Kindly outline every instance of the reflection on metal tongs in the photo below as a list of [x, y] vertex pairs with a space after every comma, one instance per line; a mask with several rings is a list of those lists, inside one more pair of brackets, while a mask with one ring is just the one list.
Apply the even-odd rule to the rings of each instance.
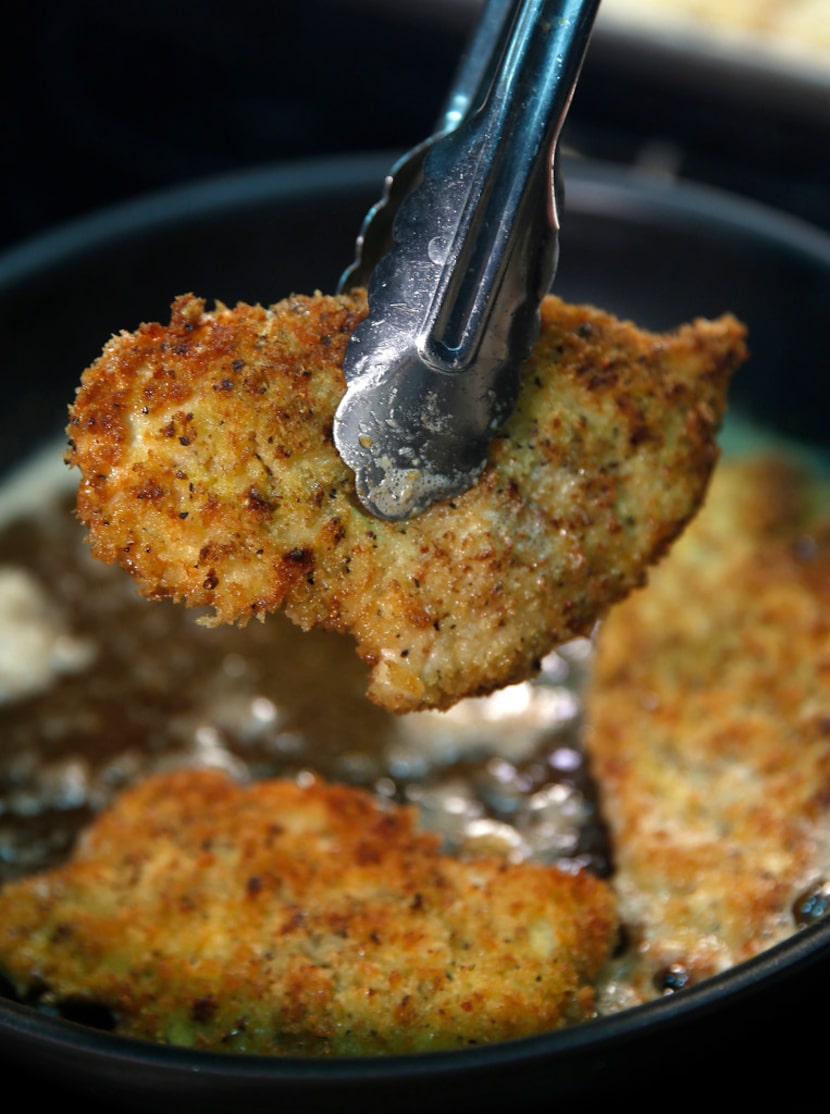
[[355, 329], [343, 364], [348, 388], [335, 416], [334, 439], [341, 457], [354, 470], [359, 499], [375, 515], [392, 520], [408, 518], [434, 501], [464, 492], [483, 468], [490, 439], [514, 409], [518, 388], [518, 370], [539, 333], [539, 304], [552, 283], [557, 261], [560, 196], [555, 184], [556, 145], [586, 51], [599, 0], [488, 0], [459, 71], [435, 134], [399, 162], [387, 178], [385, 197], [370, 211], [358, 240], [358, 259], [341, 279], [340, 290], [368, 284], [369, 316]]

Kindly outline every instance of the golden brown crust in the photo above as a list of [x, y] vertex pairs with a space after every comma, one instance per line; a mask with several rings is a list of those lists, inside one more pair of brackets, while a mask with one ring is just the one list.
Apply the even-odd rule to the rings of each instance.
[[799, 894], [830, 877], [830, 843], [827, 824], [830, 795], [830, 523], [814, 518], [813, 486], [788, 463], [763, 460], [723, 462], [718, 467], [706, 505], [648, 585], [614, 610], [600, 628], [594, 682], [588, 695], [586, 743], [611, 831], [617, 866], [615, 885], [637, 949], [634, 980], [644, 998], [661, 992], [660, 974], [674, 966], [692, 983], [752, 956], [795, 931], [794, 907]]
[[269, 309], [243, 305], [210, 313], [191, 295], [177, 299], [169, 326], [154, 324], [114, 337], [84, 377], [70, 414], [71, 460], [83, 473], [77, 506], [98, 558], [125, 566], [150, 598], [170, 597], [214, 609], [217, 620], [240, 621], [281, 608], [305, 630], [317, 624], [354, 635], [359, 655], [371, 666], [370, 697], [394, 711], [441, 707], [526, 677], [554, 645], [590, 630], [597, 617], [639, 583], [696, 511], [717, 456], [715, 442], [730, 377], [745, 355], [744, 330], [732, 317], [693, 323], [669, 335], [652, 335], [591, 308], [545, 300], [541, 338], [525, 369], [517, 411], [491, 448], [488, 466], [471, 490], [402, 524], [373, 519], [356, 501], [352, 477], [331, 441], [333, 414], [344, 389], [341, 364], [348, 336], [367, 308], [360, 293], [348, 297], [291, 298]]
[[0, 893], [0, 965], [22, 993], [43, 992], [44, 1000], [95, 1003], [112, 1011], [119, 1033], [206, 1049], [295, 1054], [367, 1054], [449, 1048], [537, 1033], [587, 1018], [593, 1010], [592, 983], [614, 940], [615, 921], [611, 891], [597, 879], [536, 864], [512, 865], [497, 858], [463, 861], [441, 854], [436, 837], [416, 831], [411, 810], [380, 806], [364, 791], [341, 786], [273, 781], [241, 787], [219, 772], [204, 770], [159, 775], [128, 791], [92, 825], [70, 864], [7, 886]]

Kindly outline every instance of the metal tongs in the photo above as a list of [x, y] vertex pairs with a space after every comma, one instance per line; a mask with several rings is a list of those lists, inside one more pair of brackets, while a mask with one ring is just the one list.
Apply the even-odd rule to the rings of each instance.
[[341, 457], [355, 472], [358, 497], [378, 517], [399, 521], [467, 489], [484, 467], [490, 440], [516, 406], [519, 369], [538, 336], [541, 300], [552, 284], [557, 265], [561, 190], [556, 154], [560, 132], [582, 65], [600, 0], [487, 0], [434, 134], [392, 167], [382, 199], [370, 210], [358, 239], [357, 258], [339, 282], [341, 291], [366, 284], [370, 312], [353, 332], [343, 367], [348, 387], [335, 416], [334, 440]]

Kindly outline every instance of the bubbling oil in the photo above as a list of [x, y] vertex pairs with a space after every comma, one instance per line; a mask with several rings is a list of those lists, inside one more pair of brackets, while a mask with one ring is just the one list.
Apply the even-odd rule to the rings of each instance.
[[565, 645], [545, 659], [538, 677], [488, 696], [463, 701], [448, 712], [427, 712], [398, 717], [367, 702], [366, 673], [347, 638], [317, 630], [304, 634], [280, 614], [242, 628], [198, 626], [198, 613], [175, 604], [142, 600], [127, 573], [93, 560], [84, 542], [84, 531], [73, 515], [73, 482], [56, 445], [15, 474], [0, 493], [0, 735], [0, 882], [62, 861], [93, 816], [121, 790], [143, 776], [181, 766], [222, 768], [240, 779], [319, 777], [364, 787], [384, 798], [417, 806], [423, 826], [440, 833], [448, 850], [496, 852], [514, 861], [532, 859], [608, 873], [608, 849], [580, 742], [584, 691], [592, 654], [591, 640], [581, 639]]

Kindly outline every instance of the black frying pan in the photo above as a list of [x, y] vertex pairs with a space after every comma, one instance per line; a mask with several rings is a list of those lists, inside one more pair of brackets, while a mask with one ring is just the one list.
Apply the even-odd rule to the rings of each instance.
[[[785, 1085], [794, 1099], [820, 1095], [822, 1065], [811, 1067], [807, 1051], [830, 990], [830, 922], [815, 926], [753, 961], [706, 983], [636, 1010], [547, 1036], [466, 1051], [404, 1058], [327, 1061], [222, 1056], [147, 1045], [44, 1016], [0, 997], [0, 1047], [6, 1095], [20, 1082], [42, 1100], [82, 1095], [89, 1110], [251, 1111], [300, 1110], [471, 1110], [563, 1101], [677, 1100], [730, 1095], [746, 1102]], [[6, 388], [0, 430], [0, 470], [5, 471], [60, 430], [81, 370], [95, 357], [111, 332], [166, 316], [172, 296], [190, 290], [209, 299], [273, 301], [293, 291], [331, 290], [351, 257], [355, 233], [392, 160], [390, 155], [286, 165], [197, 184], [117, 208], [40, 238], [0, 258], [0, 331]], [[692, 316], [734, 311], [749, 324], [752, 360], [735, 380], [732, 408], [826, 451], [830, 382], [827, 335], [830, 300], [830, 238], [791, 220], [701, 189], [653, 184], [612, 168], [572, 162], [566, 166], [567, 204], [557, 291], [569, 300], [589, 301], [651, 327], [670, 327]]]

